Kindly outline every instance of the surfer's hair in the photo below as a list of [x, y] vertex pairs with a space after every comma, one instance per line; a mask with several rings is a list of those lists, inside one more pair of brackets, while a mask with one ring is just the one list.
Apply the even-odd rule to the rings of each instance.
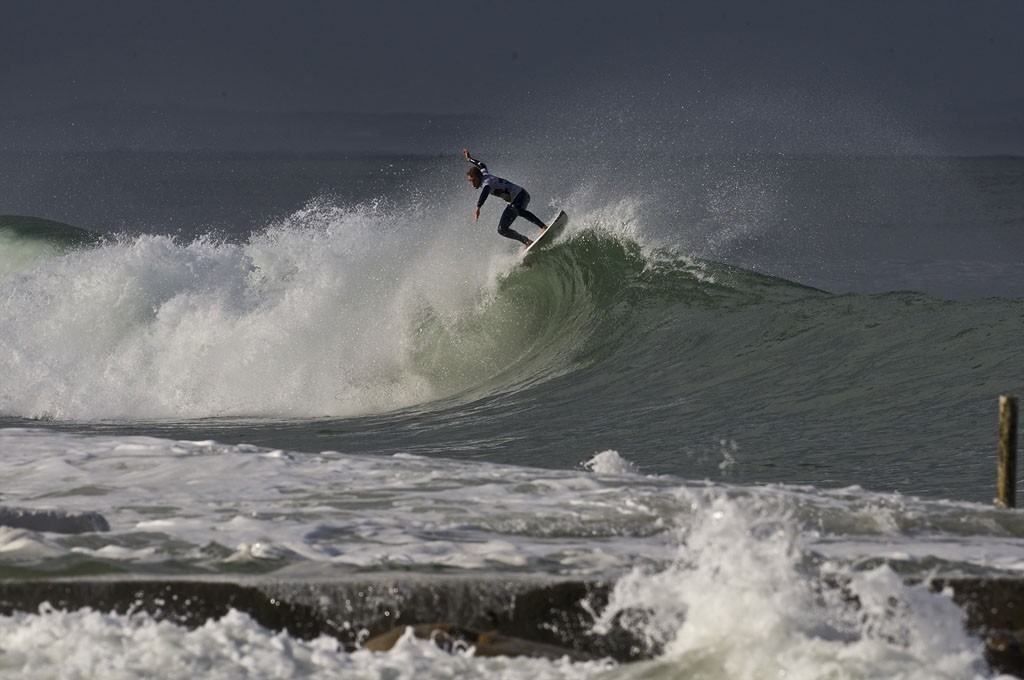
[[483, 176], [481, 171], [478, 167], [474, 166], [470, 167], [466, 174], [468, 178], [474, 179], [479, 181], [483, 181]]

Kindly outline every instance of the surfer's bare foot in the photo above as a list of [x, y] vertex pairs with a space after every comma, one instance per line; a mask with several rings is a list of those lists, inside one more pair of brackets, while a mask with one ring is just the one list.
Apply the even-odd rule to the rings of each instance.
[[535, 242], [532, 240], [527, 239], [527, 243], [525, 245], [527, 248], [533, 244]]

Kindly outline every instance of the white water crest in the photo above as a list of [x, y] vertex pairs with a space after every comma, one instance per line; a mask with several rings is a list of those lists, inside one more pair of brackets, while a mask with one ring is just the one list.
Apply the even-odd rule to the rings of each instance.
[[59, 419], [184, 418], [232, 415], [316, 416], [361, 413], [413, 404], [435, 396], [432, 386], [407, 363], [410, 319], [403, 285], [417, 253], [396, 235], [403, 217], [369, 205], [346, 210], [317, 204], [239, 245], [202, 237], [184, 244], [166, 236], [137, 236], [49, 261], [13, 279], [13, 291], [0, 301], [5, 350], [0, 365], [6, 379], [0, 393], [0, 411], [7, 414]]

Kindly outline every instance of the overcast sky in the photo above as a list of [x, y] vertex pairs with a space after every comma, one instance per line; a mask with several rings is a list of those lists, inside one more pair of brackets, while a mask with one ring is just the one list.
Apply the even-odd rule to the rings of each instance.
[[8, 0], [4, 4], [4, 38], [0, 43], [0, 95], [7, 115], [50, 110], [70, 105], [181, 106], [253, 111], [335, 111], [369, 113], [495, 114], [536, 110], [556, 98], [582, 105], [644, 99], [655, 109], [671, 110], [700, 102], [717, 110], [740, 103], [743, 92], [785, 92], [806, 102], [869, 102], [918, 115], [996, 117], [1004, 132], [1020, 119], [1024, 98], [1024, 0], [742, 1], [693, 3], [674, 0], [459, 2], [207, 0], [150, 1]]

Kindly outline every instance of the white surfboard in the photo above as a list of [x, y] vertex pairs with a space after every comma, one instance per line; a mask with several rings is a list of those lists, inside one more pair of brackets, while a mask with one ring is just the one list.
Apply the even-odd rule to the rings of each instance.
[[554, 242], [563, 232], [568, 222], [568, 216], [564, 211], [560, 211], [556, 218], [550, 223], [548, 228], [540, 233], [530, 246], [526, 247], [521, 253], [520, 259], [525, 264], [529, 265], [537, 252], [551, 246]]

